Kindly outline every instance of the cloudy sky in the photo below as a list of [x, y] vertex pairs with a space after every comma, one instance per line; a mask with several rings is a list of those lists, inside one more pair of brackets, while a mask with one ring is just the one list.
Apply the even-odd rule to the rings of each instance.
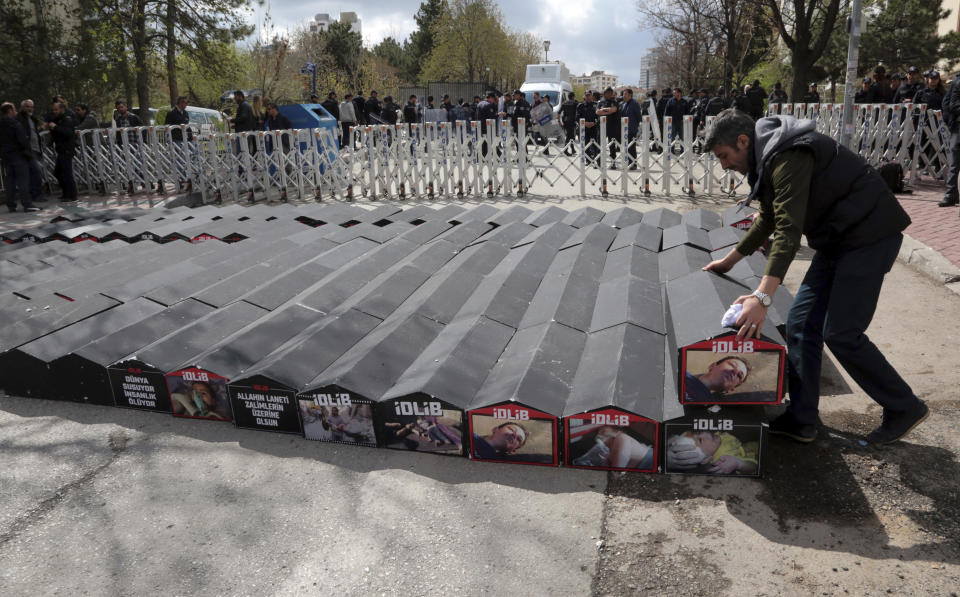
[[[640, 76], [639, 59], [655, 43], [649, 31], [639, 31], [637, 14], [632, 1], [602, 3], [597, 0], [549, 0], [541, 2], [497, 0], [507, 24], [514, 29], [532, 32], [551, 42], [549, 59], [564, 61], [573, 74], [602, 70], [618, 75], [621, 84], [637, 84]], [[344, 0], [337, 2], [314, 0], [299, 2], [288, 0], [272, 0], [270, 12], [274, 26], [281, 28], [291, 27], [310, 21], [316, 13], [327, 13], [336, 18], [340, 11], [355, 11], [361, 19], [364, 42], [371, 47], [388, 35], [403, 40], [416, 28], [413, 16], [419, 8], [420, 0]], [[265, 8], [258, 8], [255, 20], [261, 23]]]

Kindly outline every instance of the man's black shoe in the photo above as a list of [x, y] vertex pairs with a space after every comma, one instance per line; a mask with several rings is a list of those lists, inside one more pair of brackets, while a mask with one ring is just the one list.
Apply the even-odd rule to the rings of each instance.
[[773, 419], [769, 424], [769, 431], [773, 434], [785, 436], [802, 443], [808, 443], [812, 442], [816, 439], [817, 433], [816, 426], [812, 424], [802, 424], [796, 421], [788, 411]]
[[946, 197], [938, 203], [938, 207], [947, 207], [956, 206], [960, 203], [960, 199], [954, 198], [946, 198]]
[[917, 405], [905, 412], [884, 411], [881, 425], [876, 429], [868, 434], [866, 438], [868, 442], [878, 444], [888, 444], [900, 440], [925, 419], [929, 413], [929, 407], [919, 399]]

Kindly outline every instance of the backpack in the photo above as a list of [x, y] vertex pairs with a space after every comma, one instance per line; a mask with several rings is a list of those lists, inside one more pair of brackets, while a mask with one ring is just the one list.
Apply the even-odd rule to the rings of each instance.
[[890, 190], [894, 193], [905, 193], [904, 184], [904, 172], [902, 166], [896, 162], [889, 162], [879, 167], [878, 172]]

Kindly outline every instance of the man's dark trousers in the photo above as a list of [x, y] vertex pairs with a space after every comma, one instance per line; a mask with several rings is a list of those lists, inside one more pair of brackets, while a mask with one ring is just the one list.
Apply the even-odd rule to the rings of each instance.
[[30, 194], [30, 169], [29, 162], [23, 158], [19, 160], [8, 160], [4, 161], [4, 165], [6, 189], [6, 201], [8, 208], [12, 211], [16, 209], [18, 196], [23, 208], [26, 209], [33, 206]]
[[54, 174], [57, 179], [61, 189], [64, 200], [73, 200], [77, 199], [78, 192], [73, 173], [73, 157], [70, 155], [58, 153], [55, 166]]
[[787, 349], [790, 404], [788, 410], [799, 424], [816, 424], [818, 410], [821, 363], [824, 342], [858, 385], [875, 401], [889, 411], [902, 412], [914, 406], [918, 400], [911, 389], [864, 333], [873, 318], [884, 277], [896, 260], [903, 236], [898, 234], [867, 246], [842, 252], [834, 259], [817, 250], [792, 305], [787, 320]]

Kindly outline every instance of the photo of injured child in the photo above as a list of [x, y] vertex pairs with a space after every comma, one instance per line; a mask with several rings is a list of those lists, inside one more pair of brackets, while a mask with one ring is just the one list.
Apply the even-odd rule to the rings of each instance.
[[781, 353], [777, 351], [759, 351], [744, 355], [718, 353], [707, 350], [689, 350], [685, 351], [686, 367], [683, 381], [684, 403], [778, 403], [780, 385]]
[[396, 415], [391, 413], [384, 421], [385, 445], [390, 448], [450, 454], [463, 454], [462, 439], [462, 411], [443, 408], [441, 416], [423, 415]]
[[369, 404], [354, 404], [342, 406], [323, 406], [317, 405], [311, 400], [299, 400], [305, 438], [310, 440], [376, 446], [376, 439], [374, 430], [373, 407]]
[[[689, 429], [690, 425], [672, 425], [667, 424], [666, 458], [666, 472], [671, 473], [705, 474], [710, 475], [757, 475], [758, 469], [761, 427], [744, 427], [738, 430], [736, 435], [732, 432], [695, 431], [691, 430], [673, 434], [672, 426]], [[738, 435], [745, 437], [753, 435], [747, 441], [743, 441]]]
[[232, 421], [232, 411], [228, 397], [225, 379], [212, 376], [206, 381], [194, 381], [184, 380], [181, 375], [171, 374], [166, 377], [167, 384], [171, 399], [173, 414], [177, 416], [223, 420]]
[[555, 460], [554, 438], [553, 434], [554, 424], [553, 420], [541, 419], [533, 419], [520, 421], [495, 418], [493, 416], [473, 413], [471, 417], [472, 439], [472, 457], [476, 459], [517, 462], [554, 464]]
[[629, 426], [598, 425], [590, 423], [589, 419], [572, 418], [568, 419], [569, 431], [569, 463], [574, 466], [618, 469], [636, 471], [656, 471], [655, 447], [656, 423], [646, 421], [632, 421]]

